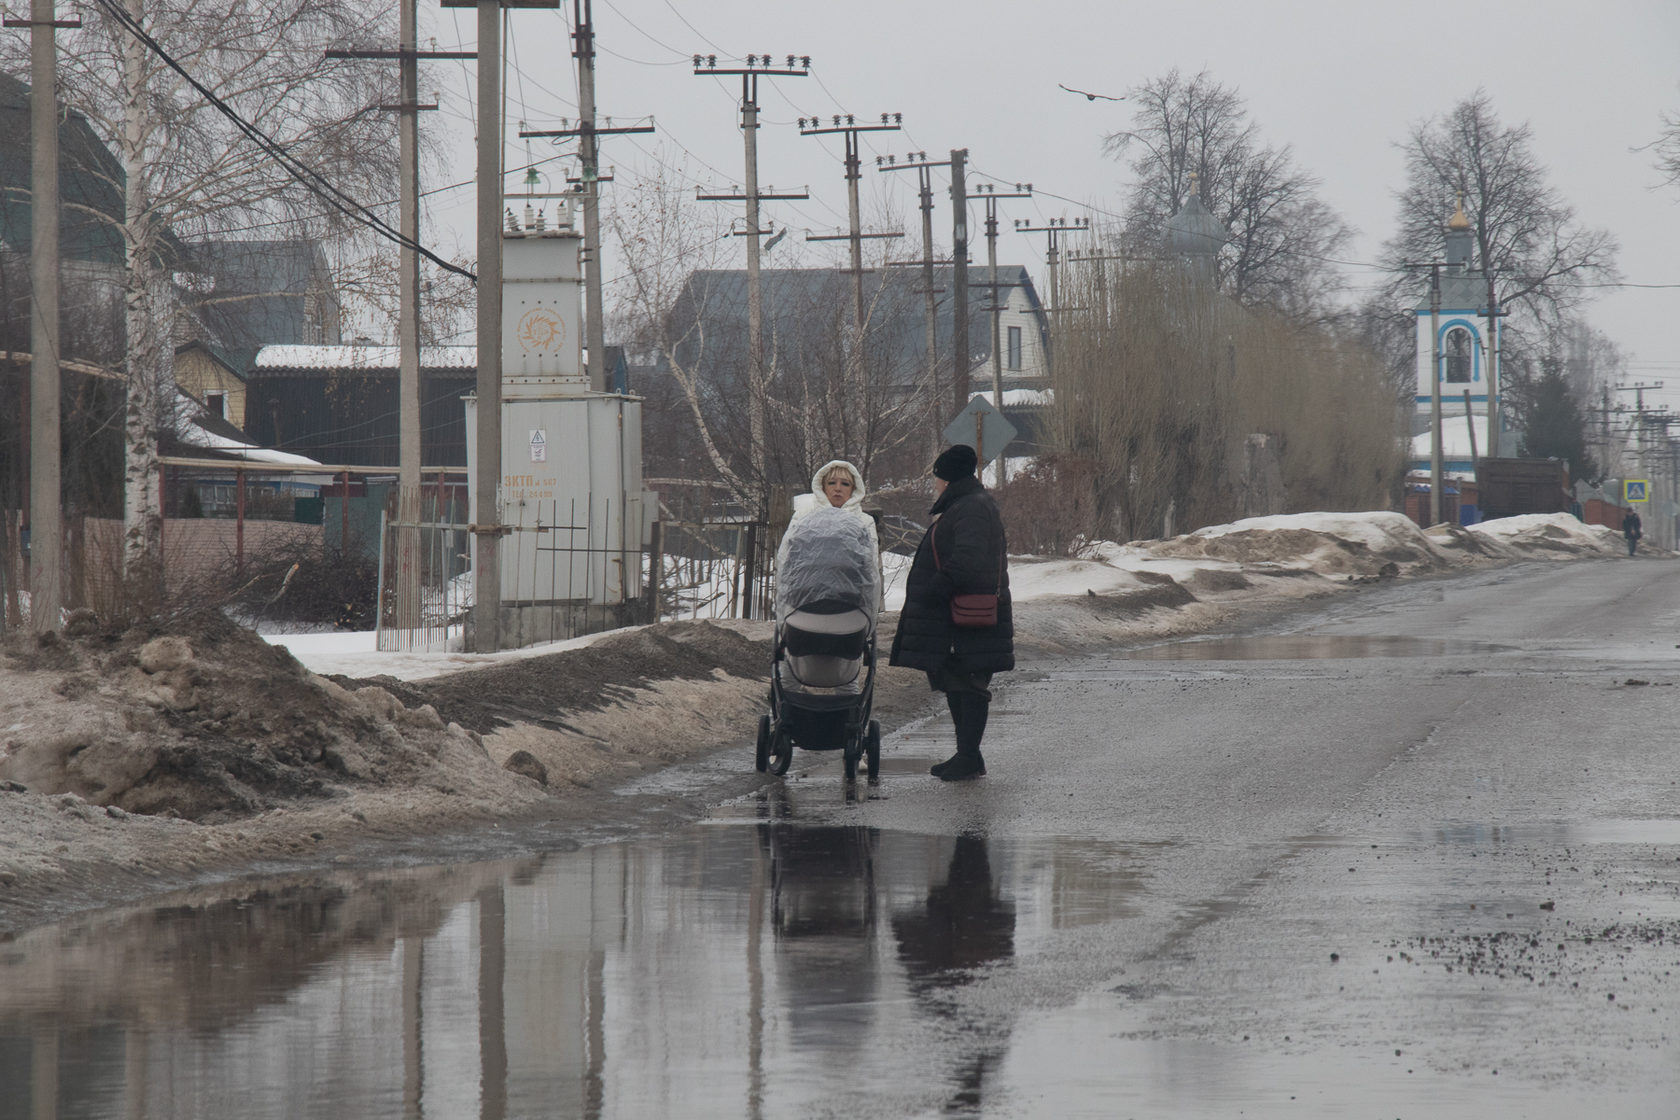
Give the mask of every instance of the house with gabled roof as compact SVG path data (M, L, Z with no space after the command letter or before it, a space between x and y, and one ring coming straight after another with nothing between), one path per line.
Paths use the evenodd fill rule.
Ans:
M763 331L766 361L785 371L832 362L836 345L849 338L853 312L853 284L849 274L832 268L762 269ZM1043 385L1049 320L1026 268L999 265L994 288L986 266L968 267L968 345L971 385L984 389L991 385L993 291L998 296L999 346L1006 388ZM691 273L670 315L674 334L683 337L676 348L677 361L696 367L706 379L728 384L745 367L747 350L746 270L702 270ZM929 367L925 275L922 267L906 265L871 272L865 279L866 364L874 364L889 381L904 388L924 383ZM933 268L935 359L945 358L940 376L947 377L953 327L951 309L953 270L949 265Z

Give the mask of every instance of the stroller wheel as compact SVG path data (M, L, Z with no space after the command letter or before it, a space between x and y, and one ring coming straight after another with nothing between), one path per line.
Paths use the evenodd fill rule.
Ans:
M786 728L778 728L771 739L769 753L769 772L777 777L785 775L791 763L794 747L791 734Z
M769 714L763 714L758 722L755 763L757 771L764 772L768 769L770 750L770 718Z
M859 758L862 753L861 735L858 740L849 741L843 752L844 778L848 783L855 782L857 775Z
M869 723L866 735L865 750L869 778L873 781L879 781L881 776L880 763L881 739L881 731L879 722L872 719Z

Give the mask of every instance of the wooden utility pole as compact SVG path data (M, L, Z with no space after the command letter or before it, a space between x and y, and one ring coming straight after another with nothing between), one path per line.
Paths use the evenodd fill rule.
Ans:
M478 0L478 47L477 226L475 495L477 515L474 527L475 549L474 649L481 653L497 652L500 647L500 547L502 529L499 497L502 468L501 322L502 316L502 212L503 208L500 8L496 0Z
M757 513L760 519L768 515L768 481L766 477L766 396L768 376L765 367L762 322L762 297L760 281L761 237L772 231L761 228L759 203L764 200L809 198L808 192L787 193L761 192L758 186L757 148L758 112L757 90L759 77L809 77L811 57L787 55L785 66L778 66L772 56L748 54L744 67L718 67L716 55L693 55L694 75L711 77L740 76L742 80L741 109L746 183L744 192L724 194L697 193L698 201L744 201L746 212L747 276L749 371L749 420L753 472L755 476Z
M1053 327L1050 347L1046 348L1046 374L1053 374L1054 341L1060 332L1062 308L1059 289L1060 255L1060 239L1063 234L1075 232L1089 232L1089 217L1079 217L1070 222L1065 218L1049 219L1044 226L1034 226L1027 220L1016 219L1014 226L1018 233L1044 233L1047 237L1046 259L1049 285L1050 306L1049 310Z
M581 171L583 195L584 250L587 255L585 290L587 315L585 329L590 389L596 392L607 391L604 319L601 307L602 291L598 177L599 169L596 125L594 49L591 0L574 0L574 58L578 61L579 113L584 126L580 141Z
M940 291L934 287L934 274L931 173L933 168L948 166L950 161L929 161L925 151L909 153L902 164L893 156L877 157L878 170L884 172L914 170L918 172L920 203L922 218L922 251L923 293L925 300L926 330L925 341L929 380L935 402L940 398L941 386L937 353L937 306L935 297Z
M979 184L974 197L983 200L986 210L985 235L987 243L988 283L993 299L988 309L991 320L992 379L994 407L1001 411L1003 407L1001 338L1001 313L1005 309L999 299L1000 284L997 277L997 246L998 232L997 203L998 199L1032 198L1032 185L1016 183L1014 192L998 192L994 184Z
M848 189L849 233L842 235L807 235L807 242L846 240L850 241L853 287L853 322L856 338L860 343L865 321L863 287L862 240L867 239L889 239L903 237L901 232L864 233L861 229L859 190L861 171L858 134L864 132L901 130L902 114L881 113L879 124L857 124L854 115L832 116L832 126L824 126L819 118L799 118L801 136L844 134L846 144L845 173Z
M55 21L53 0L32 0L30 20L5 19L5 27L29 26L31 33L31 343L30 407L27 422L30 434L30 627L37 632L56 631L64 598L61 507L59 241L60 232L59 157L56 85L56 28L81 26L79 21Z
M953 219L953 413L960 413L968 405L970 376L969 359L967 264L968 260L968 200L966 186L966 149L952 149L950 154L951 184L950 188Z

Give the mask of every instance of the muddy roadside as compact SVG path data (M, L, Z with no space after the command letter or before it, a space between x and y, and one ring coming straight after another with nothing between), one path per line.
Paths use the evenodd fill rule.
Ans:
M749 772L752 737L768 686L771 627L763 622L673 622L613 634L586 647L417 681L314 676L284 650L215 615L122 634L10 635L0 657L0 938L77 911L252 871L280 871L396 858L449 860L483 848L489 830L542 820L581 832L610 825L615 806L600 792L653 769L732 749ZM1301 599L1300 580L1284 579L1276 594L1257 595L1249 581L1196 592L1170 581L1125 593L1034 600L1017 606L1022 664L1094 648L1192 634ZM921 673L883 667L877 685L874 713L888 732L934 710ZM896 615L882 622L882 649L892 638Z
M118 635L83 626L44 636L13 632L0 645L0 939L65 914L240 875L400 860L410 864L492 856L524 825L575 838L612 826L624 803L602 794L650 771L729 750L751 782L751 744L767 691L772 627L764 622L672 622L614 633L585 646L413 681L317 676L284 649L210 611ZM1539 555L1558 560L1563 528L1539 526L1541 548L1493 547L1460 529L1426 538L1397 515L1366 515L1402 539L1377 548L1324 531L1296 541L1294 529L1184 537L1142 544L1148 560L1121 573L1100 561L1023 561L1015 610L1019 668L1055 658L1251 625L1310 600L1397 578L1429 578ZM921 673L887 668L878 679L874 713L889 732L938 708ZM882 618L881 644L890 643L897 615ZM1576 555L1599 555L1609 546L1591 540ZM671 813L703 812L704 806L672 805Z

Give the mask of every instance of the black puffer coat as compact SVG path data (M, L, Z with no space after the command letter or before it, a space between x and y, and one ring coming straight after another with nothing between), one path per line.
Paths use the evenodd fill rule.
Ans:
M952 652L961 656L963 667L970 672L996 672L1014 669L1012 612L1006 561L1006 538L997 504L975 476L952 481L929 512L937 518L918 547L908 575L905 601L890 654L890 664L937 672ZM987 628L958 628L950 621L949 604L954 594L989 592L995 589L1000 595L997 625ZM935 565L934 546L940 563Z

